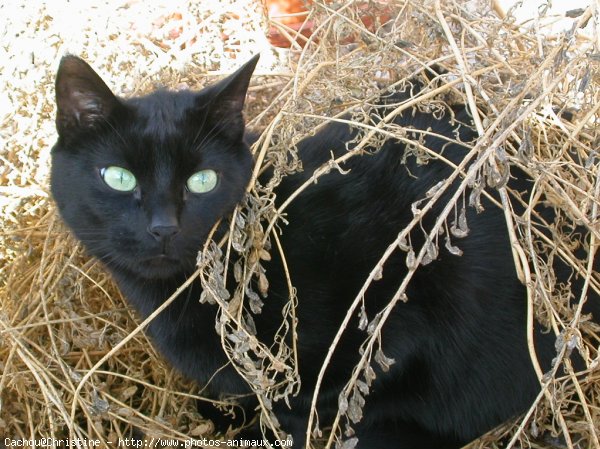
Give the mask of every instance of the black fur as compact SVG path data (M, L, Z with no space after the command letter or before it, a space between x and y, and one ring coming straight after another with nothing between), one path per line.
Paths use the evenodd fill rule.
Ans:
M133 306L145 317L158 307L194 270L196 256L214 222L227 216L242 198L251 174L252 158L243 137L242 105L256 58L225 80L200 92L159 92L128 100L115 97L89 66L75 56L64 57L57 77L58 141L53 149L52 192L63 218L90 253L104 262ZM356 427L360 449L389 447L411 449L456 448L526 409L540 389L526 348L526 291L516 277L502 211L484 199L485 212L479 214L468 207L469 236L452 240L464 253L459 258L440 246L439 259L419 269L407 289L408 303L398 303L383 331L383 352L396 361L387 373L379 372L367 399L363 419ZM287 209L287 221L281 239L298 294L299 356L302 391L292 402L292 411L282 407L278 412L282 427L302 442L315 380L325 354L348 306L384 250L412 218L411 205L452 171L444 162L434 161L419 166L411 156L403 165L405 145L389 140L378 153L352 158L343 168L352 170L347 176L334 170L304 191ZM214 329L216 307L198 302L200 287L195 283L152 323L147 331L164 356L181 372L203 385L227 362ZM299 152L305 171L285 178L276 193L280 203L334 154L341 155L355 132L341 124L331 124L314 136L299 142ZM337 411L338 394L358 359L357 347L365 337L355 321L347 330L329 368L318 406L321 423L327 423ZM415 109L395 120L398 124L460 138L465 142L476 138L470 127L456 123L470 123L464 108L455 108L457 122L451 121L449 111L440 119ZM263 312L255 317L259 335L268 336L280 319L281 306L287 299L287 288L276 250L267 268L270 288ZM372 318L391 298L406 273L405 252L397 251L385 266L382 279L374 283L366 295L367 313ZM213 396L241 396L240 401L250 411L255 404L243 380L229 367L220 371L209 384ZM135 174L139 185L133 193L111 191L99 175L102 167L123 166ZM184 188L187 178L204 167L219 172L219 183L213 192L194 196ZM428 136L424 144L458 164L466 152L464 146ZM546 370L555 352L553 335L537 332L537 351ZM156 238L147 230L151 222L170 223L177 233L166 240ZM427 230L445 203L442 199L422 223ZM527 190L528 181L519 173L510 183L519 190ZM422 232L412 232L412 244L418 249L423 243ZM393 96L392 101L402 101L409 93Z

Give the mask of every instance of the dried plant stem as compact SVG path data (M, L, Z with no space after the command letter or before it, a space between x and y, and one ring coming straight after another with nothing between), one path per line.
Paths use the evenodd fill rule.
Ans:
M284 251L279 238L276 232L273 232L273 237L276 243L278 251L279 251L285 273L289 296L292 300L290 302L291 324L292 333L291 338L293 360L294 372L294 376L299 376L298 369L299 364L298 361L298 352L297 343L298 339L297 328L298 320L296 314L296 301L294 301L295 294L294 293L294 289Z
M517 429L514 433L513 436L507 445L505 449L512 449L522 434L527 424L535 411L537 406L544 397L547 396L549 387L556 375L558 368L562 365L559 363L555 363L552 368L550 375L546 381L542 385L542 387L536 398L527 412L521 421ZM563 360L566 350L564 345L557 357L557 360ZM570 437L567 432L565 436L569 448L572 449L572 442L570 441Z
M273 133L282 117L282 113L280 111L269 125L266 131L261 135L254 148L260 148L257 155L255 165L250 182L247 187L247 193L254 189L256 182L261 171L266 153L272 140Z

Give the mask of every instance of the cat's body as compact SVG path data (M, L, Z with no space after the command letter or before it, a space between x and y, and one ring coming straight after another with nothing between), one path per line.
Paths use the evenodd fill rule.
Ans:
M58 126L60 138L53 151L52 190L64 219L91 252L108 266L126 297L144 317L166 300L194 269L197 254L213 224L221 217L226 218L242 197L251 173L251 157L243 137L241 109L255 59L220 84L199 93L155 93L137 100L117 100L86 64L71 56L63 61L57 80ZM468 237L452 240L464 255L453 255L440 244L440 258L418 269L407 290L408 301L397 304L382 332L383 353L395 360L386 374L379 370L366 401L363 420L356 426L360 449L389 447L411 449L456 448L527 408L539 389L526 344L526 295L524 286L517 280L502 211L484 198L485 213L467 209ZM419 166L411 156L403 165L404 145L389 141L378 153L352 158L342 168L352 170L346 176L335 170L318 180L289 205L281 241L298 298L298 350L302 388L289 410L280 404L276 410L283 428L294 435L295 447L302 447L313 388L322 362L349 305L386 248L413 217L411 205L453 170L438 160ZM255 403L247 386L230 366L216 373L227 361L214 327L217 306L199 303L201 288L196 282L150 324L149 332L160 351L177 369L203 386L211 379L209 390L214 395L247 396L239 400L250 409ZM280 204L333 154L342 155L353 133L346 125L332 124L297 145L305 171L285 178L276 193ZM345 333L326 375L319 402L319 420L326 424L336 413L340 391L358 360L358 345L367 337L354 319ZM288 289L277 251L272 251L273 260L266 265L270 286L262 313L254 316L259 336L267 341L281 321L281 308L288 299ZM365 298L369 319L391 299L407 272L406 253L398 250L385 265L383 276L370 287ZM445 116L436 121L431 114L414 111L397 119L397 123L454 137L458 127ZM106 185L106 167L125 167L138 181L134 189L119 192ZM424 144L458 164L467 151L463 146L428 137ZM555 353L553 335L537 332L537 352L545 370ZM186 187L195 173L203 173L202 183L211 184L208 169L216 171L219 181L206 193L192 194ZM423 229L428 229L445 203L442 198L424 220ZM473 131L462 125L459 130L462 141L473 139ZM412 232L412 245L419 249L423 242L422 232ZM526 179L514 179L511 186L526 190ZM457 119L469 122L464 109L456 109ZM131 187L121 171L118 188Z

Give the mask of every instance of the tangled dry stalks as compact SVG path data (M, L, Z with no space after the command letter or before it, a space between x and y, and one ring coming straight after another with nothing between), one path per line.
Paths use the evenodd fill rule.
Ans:
M249 125L263 132L255 147L255 180L266 165L274 168L274 177L267 185L251 182L246 201L236 210L228 239L205 244L195 276L206 289L200 301L218 302L221 311L215 327L232 362L257 392L263 409L263 425L278 429L270 404L294 394L298 389L293 285L290 274L290 300L275 341L259 342L252 331L252 316L258 312L269 282L261 263L281 248L275 231L283 223L287 202L275 209L272 193L283 176L301 169L293 144L332 120L347 121L362 131L348 153L318 169L310 182L333 169L343 171L343 162L390 137L408 143L416 158L436 157L416 134L393 124L393 117L413 106L435 111L444 103L464 103L470 109L479 137L453 175L413 206L414 219L389 246L357 295L338 334L339 338L353 313L360 313L364 290L377 278L392 250L405 250L410 272L389 304L377 317L364 317L365 339L360 363L349 376L335 423L320 423L313 412L306 438L311 438L317 426L342 429L360 414L374 363L384 366L391 362L376 345L387 316L397 302L406 300L404 290L416 268L436 257L440 243L457 252L460 233L469 225L462 220L464 207L476 207L486 188L498 189L513 243L514 264L528 288L529 334L536 319L557 335L557 358L550 374L537 369L543 391L526 415L495 430L472 444L471 448L556 447L600 449L600 328L581 313L587 290L600 292L600 278L592 265L600 237L599 214L600 3L572 14L572 27L559 34L545 35L542 21L519 26L481 1L314 2L306 18L314 25L310 38L300 34L289 52L271 52L250 91ZM108 22L104 42L92 31L66 46L67 33L53 29L60 12L47 5L37 12L9 17L26 43L45 39L30 56L42 62L31 65L14 45L2 64L7 89L2 94L2 169L0 293L0 432L13 438L97 438L104 442L126 437L132 425L152 437L181 439L210 435L212 426L197 415L194 403L203 393L185 382L162 361L142 332L145 325L136 319L99 263L88 258L60 224L47 189L48 154L53 140L53 70L65 47L88 57L120 94L148 91L157 80L175 88L183 84L196 88L211 80L198 65L223 74L250 55L267 32L262 9L245 2L245 13L228 17L229 2L218 11L206 11L181 1L177 35L171 40L156 37L158 24L149 30L131 28L101 9ZM428 83L416 98L399 105L379 122L372 122L371 108L383 89L394 89L428 72ZM423 248L412 248L407 236L456 178L460 185L430 230ZM552 270L552 259L562 258L584 282L584 291L572 302L569 287L558 284ZM529 198L510 195L505 185L511 167L519 167L536 181ZM535 207L542 204L556 208L555 222L541 222ZM572 351L580 352L587 369L576 373L565 356ZM339 431L321 443L327 447L352 448ZM224 270L233 251L240 256L232 274ZM238 288L232 292L225 289L227 275L234 275ZM514 200L526 203L524 215L514 214ZM293 71L276 68L288 57ZM431 68L443 69L431 82ZM277 24L291 38L296 32ZM163 14L161 25L174 18ZM236 35L235 20L243 23ZM223 44L223 28L230 34Z

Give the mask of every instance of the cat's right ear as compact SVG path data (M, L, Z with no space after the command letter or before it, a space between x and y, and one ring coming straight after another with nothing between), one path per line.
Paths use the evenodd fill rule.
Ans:
M119 101L95 71L84 60L72 55L62 57L58 70L55 84L57 109L56 125L59 136L66 138L87 130L91 130L107 120L110 114L120 105Z
M207 119L214 129L221 129L232 140L242 140L244 133L244 124L243 109L250 80L258 61L260 55L257 54L244 64L237 71L223 79L209 88L210 95L210 99L208 103L208 115ZM206 100L202 92L199 97L202 107L206 106L204 103Z

